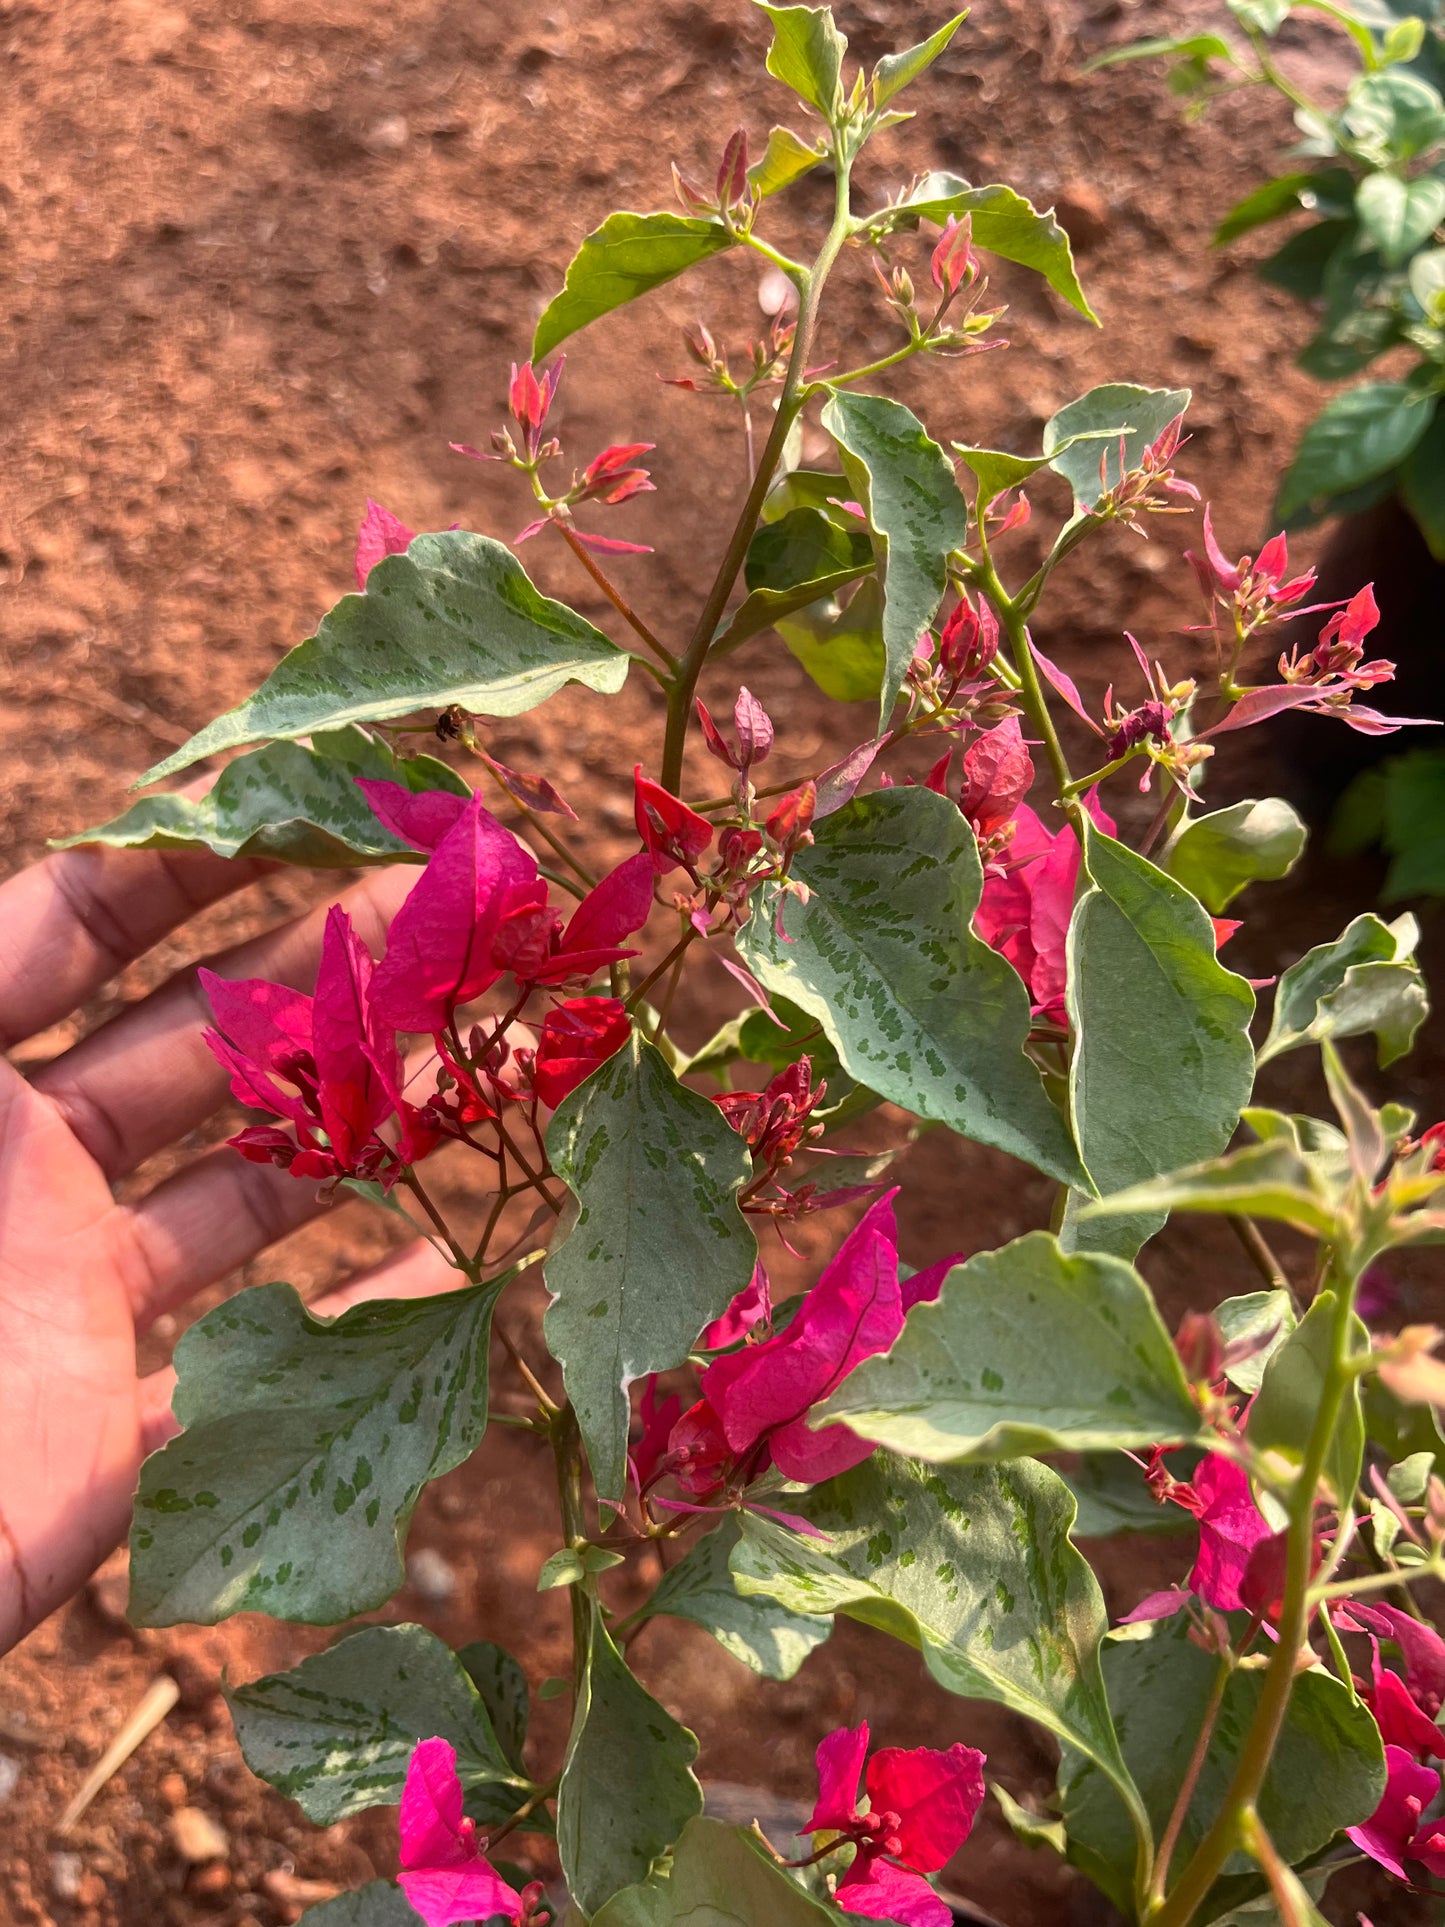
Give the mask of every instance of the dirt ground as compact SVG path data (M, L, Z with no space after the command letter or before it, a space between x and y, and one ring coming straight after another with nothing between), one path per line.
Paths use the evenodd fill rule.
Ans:
M0 287L0 746L7 865L121 809L133 774L253 687L350 582L353 533L368 493L418 528L461 524L509 537L528 517L507 475L448 454L448 439L482 441L501 416L506 375L580 236L611 208L666 206L668 159L704 177L735 124L760 139L788 102L761 70L766 23L740 0L407 0L390 10L331 0L0 0ZM1287 130L1271 99L1230 99L1206 127L1184 125L1154 69L1080 76L1082 60L1107 43L1216 19L1214 0L978 0L972 21L909 99L918 119L880 140L863 173L870 194L934 165L1060 203L1103 329L1095 332L1029 276L999 264L1011 352L911 371L899 388L940 436L1025 448L1054 409L1100 379L1192 386L1188 466L1234 551L1261 538L1276 474L1320 391L1291 365L1308 317L1251 278L1251 248L1209 252L1212 223L1276 158ZM0 1918L33 1927L281 1927L311 1901L394 1867L394 1819L383 1811L320 1832L245 1773L218 1687L292 1662L330 1637L245 1616L212 1631L129 1632L117 1563L0 1666ZM618 565L663 633L683 627L742 490L742 451L719 406L656 381L683 368L679 327L699 312L734 345L761 326L754 263L727 258L570 343L560 429L579 464L607 440L654 440L657 490L607 526L660 547L655 559ZM788 1686L762 1685L691 1627L653 1626L636 1649L652 1690L700 1732L704 1776L804 1799L820 1734L865 1715L886 1742L979 1744L1016 1796L1041 1798L1053 1778L1049 1746L994 1708L945 1699L903 1649L845 1624ZM427 1491L412 1534L413 1581L381 1619L418 1619L455 1642L485 1634L520 1653L535 1684L563 1667L562 1595L531 1592L538 1563L555 1542L546 1472L530 1441L494 1431L474 1460ZM1117 670L1123 627L1185 670L1195 604L1175 543L1117 541L1083 556L1037 633L1095 695ZM618 699L571 694L495 732L500 756L547 772L625 848L632 762L658 740L653 686L637 675ZM905 1254L912 1263L1000 1243L1045 1219L1047 1189L994 1153L929 1133L902 1167ZM1067 1869L1016 1844L990 1805L951 1874L957 1891L1008 1927L1088 1927L1109 1915ZM1374 901L1373 868L1320 863L1255 905L1230 961L1265 976ZM19 1053L37 1063L176 968L327 893L327 879L289 874L198 920L86 1010ZM741 675L772 710L791 767L817 766L867 732L861 711L839 724L774 639L758 639L714 679L724 697ZM386 1249L389 1229L355 1202L288 1240L228 1287L284 1276L311 1295ZM1239 1249L1193 1224L1159 1238L1145 1262L1170 1316L1253 1285ZM166 1669L181 1682L181 1703L61 1842L56 1816L152 1679ZM1179 1573L1179 1541L1115 1544L1100 1565L1112 1612ZM869 60L938 23L910 0L844 0L839 19ZM568 557L537 541L524 554L538 582L605 626L609 610ZM1437 1035L1378 1086L1438 1115L1445 1090ZM719 971L685 992L683 1031L700 1040L736 998ZM198 1806L222 1828L226 1853L188 1865L169 1815ZM1233 798L1272 780L1266 747L1222 757L1217 793ZM854 346L886 349L889 325L855 261L840 282L859 291ZM824 192L804 185L786 218L802 247L827 221ZM538 1758L556 1755L563 1717L556 1702L535 1707ZM1354 1902L1403 1927L1410 1903L1378 1892ZM162 1363L183 1320L153 1332L146 1362ZM1405 1275L1411 1314L1428 1310L1430 1286ZM1319 1100L1293 1069L1268 1088ZM837 1231L810 1225L805 1249L821 1257ZM524 1337L540 1313L535 1294L513 1316Z

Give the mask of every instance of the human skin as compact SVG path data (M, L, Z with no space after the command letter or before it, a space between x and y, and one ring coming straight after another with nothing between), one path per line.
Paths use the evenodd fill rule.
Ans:
M0 1653L8 1649L80 1586L125 1534L141 1460L173 1433L171 1372L137 1373L137 1339L154 1323L324 1209L315 1188L221 1148L198 1154L137 1199L119 1202L112 1191L152 1156L194 1131L227 1099L227 1078L201 1039L210 1014L191 965L29 1076L0 1060ZM0 885L0 1046L7 1053L72 1014L104 984L199 911L258 879L266 866L186 854L75 850L49 856ZM309 990L316 971L325 906L206 960L223 977L261 976ZM454 1273L420 1241L319 1301L313 1309L333 1314L369 1296L420 1296L455 1284ZM340 899L374 951L416 873L403 866L373 873Z

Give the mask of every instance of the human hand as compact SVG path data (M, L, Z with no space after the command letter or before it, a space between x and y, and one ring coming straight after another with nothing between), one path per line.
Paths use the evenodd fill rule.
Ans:
M118 1203L111 1188L206 1119L226 1099L226 1077L201 1038L210 1013L191 965L28 1078L0 1061L0 1652L4 1652L73 1592L125 1534L141 1459L173 1433L171 1371L138 1376L136 1341L149 1325L325 1208L313 1187L221 1148L200 1155L133 1202ZM100 986L196 912L257 878L265 867L204 856L77 850L52 855L0 885L0 1044L7 1052L67 1016ZM325 913L322 907L208 961L221 976L260 976L308 988L314 977ZM330 1314L366 1297L423 1295L455 1285L455 1276L430 1247L418 1241L315 1305ZM375 871L342 899L362 936L376 949L415 872Z

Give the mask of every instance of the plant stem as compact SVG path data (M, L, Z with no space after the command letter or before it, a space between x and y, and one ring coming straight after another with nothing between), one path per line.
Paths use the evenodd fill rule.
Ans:
M580 1434L574 1409L569 1401L554 1413L550 1430L556 1468L564 1543L569 1547L587 1542L583 1496ZM570 1587L573 1639L573 1698L579 1696L586 1676L590 1645L592 1602L586 1590L580 1585Z
M974 579L993 604L1008 637L1020 685L1018 693L1030 722L1044 744L1060 801L1076 827L1083 810L1072 793L1073 779L1042 690L1020 605L1004 588L985 546L982 560L973 571Z
M851 229L849 166L838 154L834 219L819 254L802 287L797 325L786 375L772 425L749 490L727 548L669 692L661 780L664 787L679 794L686 737L698 680L732 589L742 566L789 431L801 405L804 376L824 285Z
M1244 1844L1244 1829L1258 1799L1289 1704L1299 1654L1305 1642L1313 1606L1310 1595L1316 1494L1340 1418L1343 1402L1354 1375L1350 1358L1350 1321L1353 1305L1353 1280L1334 1267L1337 1294L1329 1354L1310 1440L1288 1504L1286 1579L1276 1645L1265 1673L1261 1694L1220 1811L1173 1890L1146 1914L1147 1927L1189 1927L1231 1853ZM1349 1505L1352 1495L1341 1495L1341 1504Z
M1221 1657L1219 1669L1194 1747L1165 1830L1158 1847L1151 1884L1151 1899L1161 1900L1166 1888L1169 1864L1178 1841L1206 1759L1225 1693L1233 1668L1230 1655Z
M545 1785L538 1788L528 1800L506 1819L497 1831L488 1835L484 1845L489 1855L497 1844L524 1822L536 1808L557 1793L560 1782L559 1774Z
M478 1267L466 1255L451 1235L445 1221L416 1176L412 1171L402 1182L411 1190L447 1247L456 1268L460 1271L474 1284L478 1282L479 1274Z
M1265 1283L1271 1289L1290 1291L1289 1282L1270 1246L1251 1218L1241 1214L1230 1214L1228 1221L1244 1249Z
M574 531L559 521L557 526L575 555L622 618L671 671L677 668L677 659L633 610L594 559Z

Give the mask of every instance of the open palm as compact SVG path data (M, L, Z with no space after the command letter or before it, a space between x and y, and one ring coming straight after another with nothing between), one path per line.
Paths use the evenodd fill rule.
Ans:
M154 1320L252 1257L320 1209L315 1188L221 1150L201 1154L133 1203L118 1203L111 1187L206 1119L225 1098L225 1078L201 1039L209 1014L189 968L28 1078L0 1061L0 1653L79 1586L126 1531L140 1460L170 1434L171 1373L138 1376L135 1341ZM7 1051L68 1015L105 982L196 911L256 878L260 867L195 856L78 851L54 855L0 885L0 1045ZM209 961L224 976L261 975L307 988L314 976L324 913L318 910ZM368 1294L413 1295L455 1282L427 1246L418 1244L333 1295L319 1309L336 1310ZM413 872L373 874L349 893L346 904L362 935L376 948Z

